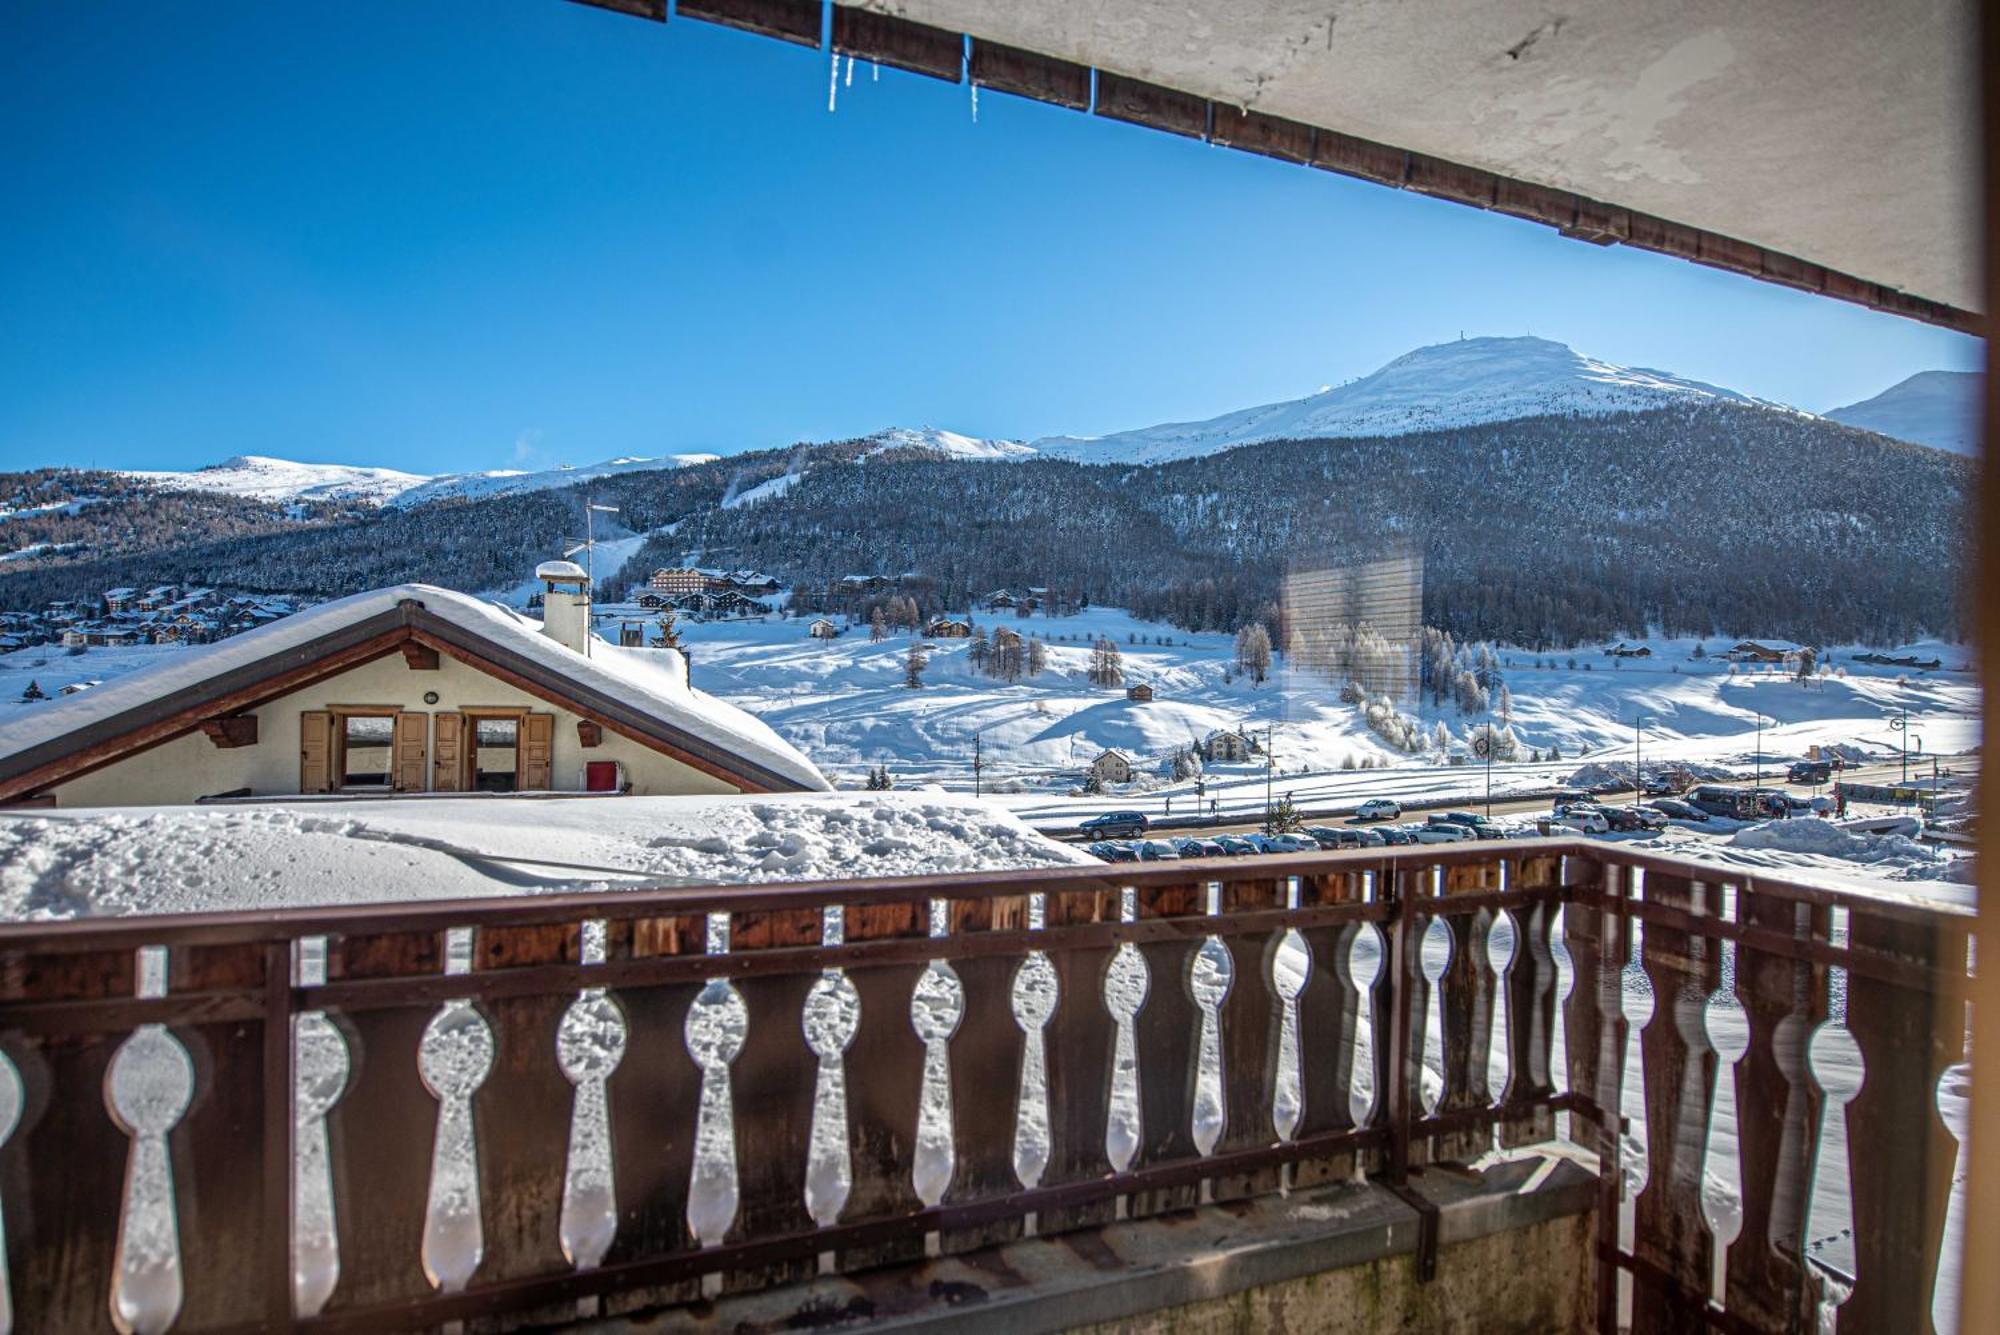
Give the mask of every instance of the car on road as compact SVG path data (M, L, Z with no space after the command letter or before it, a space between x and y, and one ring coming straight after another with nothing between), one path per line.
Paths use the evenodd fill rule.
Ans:
M1677 797L1662 797L1655 800L1649 805L1670 819L1704 823L1710 820L1710 815L1688 802Z
M1139 860L1136 851L1128 845L1110 841L1100 841L1089 845L1086 851L1103 861L1110 862L1129 862Z
M1385 798L1368 799L1359 805L1355 813L1355 819L1368 821L1401 819L1402 809L1399 803Z
M1787 775L1787 782L1794 784L1823 784L1831 781L1833 769L1830 761L1799 761L1790 766Z
M1580 789L1558 789L1551 797L1551 810L1559 813L1568 805L1593 802L1593 795Z
M1174 844L1165 840L1137 840L1133 846L1140 861L1176 860L1181 856Z
M1133 837L1145 835L1150 825L1144 813L1136 811L1116 811L1101 814L1083 821L1079 827L1080 834L1102 838Z
M1613 832L1637 832L1664 829L1667 822L1665 815L1642 807L1615 806L1605 808L1603 814L1609 828Z
M1199 858L1229 856L1228 852L1218 840L1189 837L1184 837L1172 841L1182 858Z

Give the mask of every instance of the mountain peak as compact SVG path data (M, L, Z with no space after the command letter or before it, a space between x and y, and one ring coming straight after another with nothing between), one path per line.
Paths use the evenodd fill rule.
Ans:
M1173 423L1096 438L1057 437L1033 443L1044 453L1092 462L1155 462L1201 455L1260 441L1397 435L1549 414L1599 415L1693 402L1762 403L1738 392L1654 370L1624 367L1585 356L1562 343L1534 336L1478 336L1417 348L1394 359L1371 374L1298 399L1237 411L1204 421Z
M1980 372L1931 370L1918 372L1872 398L1830 410L1824 415L1836 421L1905 441L1971 455L1980 452L1979 404L1983 391L1983 377Z

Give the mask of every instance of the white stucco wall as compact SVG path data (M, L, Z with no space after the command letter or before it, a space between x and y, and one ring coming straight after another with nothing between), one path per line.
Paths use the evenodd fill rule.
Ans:
M392 706L428 714L478 708L521 708L555 714L552 781L556 790L579 791L586 760L621 761L632 792L645 795L714 794L738 791L732 785L605 728L600 746L586 750L579 742L576 714L552 706L469 665L445 656L437 670L412 670L399 654L390 654L251 710L259 719L256 745L220 750L198 730L53 788L58 807L174 804L246 787L258 796L296 794L299 790L300 713L338 706ZM423 703L425 692L437 692L438 704Z

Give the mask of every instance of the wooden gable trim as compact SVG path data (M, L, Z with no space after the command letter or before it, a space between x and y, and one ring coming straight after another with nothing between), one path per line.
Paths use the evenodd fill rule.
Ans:
M141 722L0 781L0 802L9 802L74 779L197 730L208 719L244 711L395 651L411 632L404 625L317 656L308 652L285 656L305 659L292 667L191 704L156 715L146 715ZM115 718L106 727L120 723Z
M255 714L244 713L204 719L200 725L202 731L217 749L230 749L256 745L258 741L258 718Z
M411 631L414 636L451 657L550 704L578 715L582 720L589 721L751 794L785 791L760 778L727 767L640 728L630 726L592 707L572 694L566 694L465 647L418 628Z
M435 649L414 639L409 639L402 644L402 653L408 667L412 670L438 670L440 666L440 657Z

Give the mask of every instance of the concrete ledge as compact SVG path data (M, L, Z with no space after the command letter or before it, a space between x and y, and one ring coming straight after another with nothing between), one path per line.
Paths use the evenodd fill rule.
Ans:
M1499 1163L1481 1173L1440 1167L1412 1177L1411 1187L1438 1207L1440 1247L1435 1281L1419 1283L1414 1269L1420 1219L1414 1206L1373 1184L1339 1184L995 1247L977 1253L809 1282L640 1316L581 1321L568 1329L598 1335L662 1331L769 1332L848 1327L948 1331L955 1335L1100 1329L1401 1331L1406 1329L1534 1331L1576 1328L1593 1308L1595 1175L1566 1158L1532 1158Z

